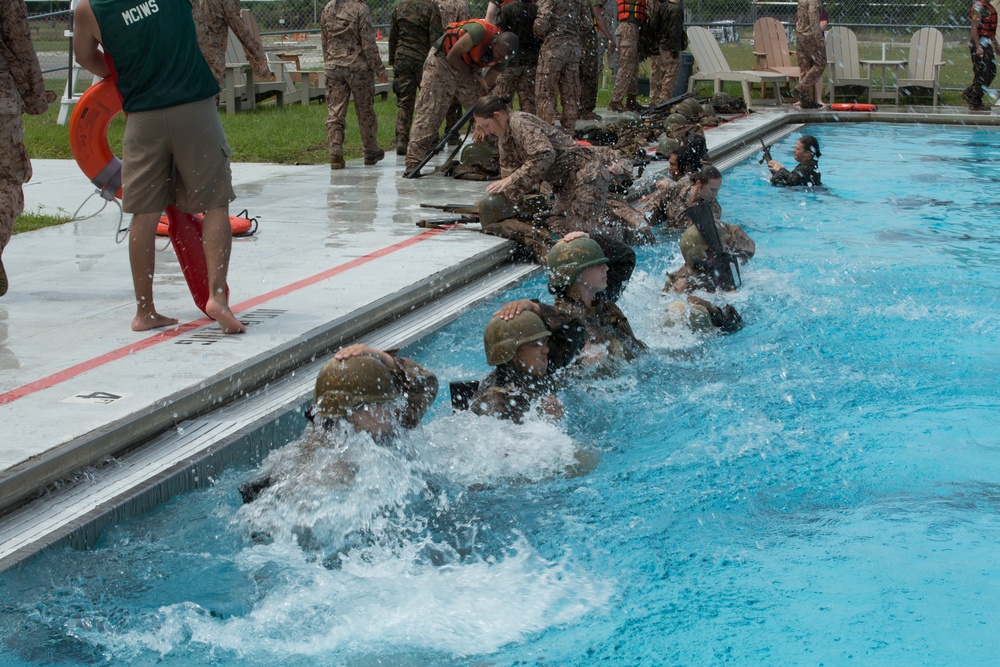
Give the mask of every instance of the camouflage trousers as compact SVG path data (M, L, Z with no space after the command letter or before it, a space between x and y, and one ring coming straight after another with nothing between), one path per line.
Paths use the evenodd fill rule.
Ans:
M582 40L582 59L580 65L580 114L591 114L596 108L603 51L600 44L600 40L596 32L590 31Z
M655 105L661 103L671 98L679 76L681 61L680 52L672 53L666 50L662 50L651 59L651 87L649 105Z
M349 100L353 94L361 139L365 158L373 157L378 149L377 136L377 121L374 109L374 75L370 70L338 67L325 69L326 81L326 99L328 107L328 117L326 122L328 143L331 157L343 155L344 131Z
M614 86L611 97L611 102L620 102L628 96L637 96L638 92L637 77L638 79L639 57L638 47L640 29L638 24L626 21L619 23L615 33L615 39L617 46L617 71Z
M527 113L536 114L535 90L536 86L536 68L531 66L515 66L507 68L498 78L492 93L501 97L517 95L519 102L519 110Z
M397 144L406 144L409 139L417 93L422 76L424 60L420 59L397 55L394 64L394 74L392 87L395 94L398 108L396 120L395 135Z
M406 156L406 170L410 171L418 165L435 143L442 123L446 118L449 108L456 97L465 108L471 108L480 98L478 87L474 81L457 70L448 62L444 56L432 51L424 63L423 75L415 106L414 119Z
M598 232L607 233L609 229L605 222L606 204L610 182L610 176L604 161L595 151L581 151L575 167L558 186L553 186L554 201L549 222L550 231L559 238L572 231Z
M582 52L579 39L573 36L560 36L546 39L541 47L536 74L536 84L535 93L537 116L554 125L556 118L556 96L561 99L561 126L570 132L574 130L579 114L580 86L580 63Z
M24 136L20 114L0 114L0 252L8 244L11 238L16 217L23 211L24 203L22 185L28 181L32 174L31 165L24 144Z
M799 82L795 87L800 93L808 99L813 100L815 83L821 79L827 63L825 42L824 37L799 37L797 41L797 58L800 70Z

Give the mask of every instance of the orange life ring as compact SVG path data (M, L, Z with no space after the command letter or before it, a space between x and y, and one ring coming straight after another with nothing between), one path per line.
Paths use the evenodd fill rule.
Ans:
M122 110L121 99L113 80L108 78L89 88L77 101L69 123L69 137L73 156L84 173L100 191L103 198L109 201L122 195L121 160L112 152L107 140L107 131L112 121Z
M876 111L877 109L876 105L872 104L854 103L834 103L830 105L830 111L848 111L871 112Z

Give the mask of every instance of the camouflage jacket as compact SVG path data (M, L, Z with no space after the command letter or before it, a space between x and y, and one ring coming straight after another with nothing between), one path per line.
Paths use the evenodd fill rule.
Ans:
M0 114L18 115L25 113L36 115L43 113L47 110L43 80L39 63L31 40L26 7L24 0L0 0Z
M192 0L192 10L197 32L198 45L216 80L221 83L225 77L226 54L229 32L231 28L243 47L248 61L251 65L256 76L265 77L271 75L266 55L259 37L253 33L241 17L240 3L236 0Z
M593 20L589 2L585 0L539 0L537 17L534 24L534 33L539 39L551 40L561 37L573 37L579 39L589 31L593 31Z
M393 11L391 19L388 45L389 51L389 63L394 65L397 56L424 61L432 44L441 37L443 30L440 10L435 0L402 0Z
M626 317L617 305L604 299L597 300L590 307L564 296L555 299L555 307L567 315L582 319L586 326L586 344L605 346L610 356L619 359L631 360L647 348L644 344L636 338Z
M813 158L807 161L800 163L790 173L787 169L783 168L772 173L770 181L772 185L781 186L799 186L803 185L812 186L816 186L821 185L820 174L818 164Z
M342 67L359 70L368 69L377 76L386 73L375 39L375 32L370 11L367 5L359 0L331 0L324 8L321 19L321 26L324 61L324 68Z
M650 214L650 225L664 225L669 228L678 229L684 229L691 223L685 214L690 205L688 200L693 184L688 176L684 176L679 181L658 185L652 194L642 200L639 210ZM721 219L722 210L718 200L712 200L711 207L717 223Z
M438 5L442 21L442 30L446 29L452 23L467 20L471 18L471 12L467 0L436 0Z
M823 12L823 6L821 0L798 0L796 28L796 38L800 40L804 38L821 38L823 34L820 24Z
M512 178L504 193L512 199L517 199L527 193L535 191L542 180L558 187L586 161L601 161L600 156L590 148L581 146L563 131L533 115L521 112L509 113L507 131L499 140L501 160L501 176Z

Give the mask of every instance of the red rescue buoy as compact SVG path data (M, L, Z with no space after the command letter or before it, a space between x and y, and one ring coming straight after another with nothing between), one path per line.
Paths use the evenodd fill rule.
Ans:
M834 103L830 105L830 111L848 111L873 112L877 110L877 106L873 104L855 103Z

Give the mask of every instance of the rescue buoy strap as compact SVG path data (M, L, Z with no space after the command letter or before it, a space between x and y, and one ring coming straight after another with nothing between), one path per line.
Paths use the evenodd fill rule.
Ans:
M101 190L101 197L109 201L115 198L117 193L122 186L122 162L118 157L114 156L105 166L90 182Z

